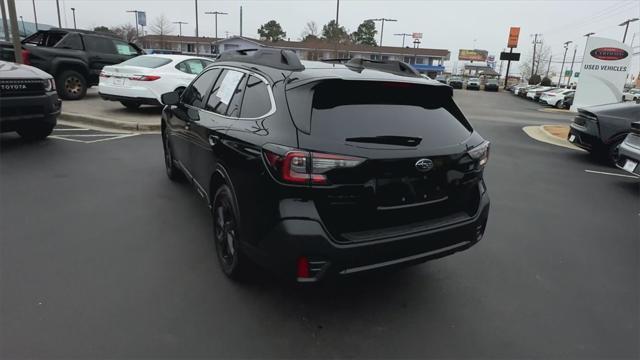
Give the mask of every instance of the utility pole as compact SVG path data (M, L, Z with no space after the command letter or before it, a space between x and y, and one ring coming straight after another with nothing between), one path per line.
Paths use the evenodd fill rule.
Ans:
M569 79L567 81L567 86L571 85L570 84L571 79L573 74L573 68L575 60L577 50L577 46L574 46L574 51L571 64Z
M57 15L58 19L58 27L61 28L62 28L61 21L60 8L59 4L59 0L56 0Z
M625 21L618 25L621 26L625 26L625 31L624 33L622 42L625 43L629 25L629 23L634 22L640 20L639 18L633 18Z
M134 13L135 17L136 33L136 38L139 38L139 34L138 27L139 29L138 20L138 10L128 10L125 12L130 13Z
M175 21L177 22L173 22L173 24L177 24L179 25L179 29L180 45L180 52L184 51L183 50L182 33L182 25L184 24L188 24L187 22L179 21Z
M0 0L0 2L2 21L4 36L4 37L6 41L10 41L10 36L8 23L6 11L5 4L4 0Z
M25 37L27 36L26 29L23 18L23 16L19 16L20 20L21 20L22 28L24 36Z
M19 33L17 19L15 0L8 0L8 12L11 30L13 47L14 49L14 62L21 64L23 63L22 54L22 50Z
M199 37L198 16L198 0L195 0L195 33L196 41L195 46L196 54L199 54L199 50L198 41Z
M535 59L536 51L536 47L539 42L538 41L538 36L540 36L543 34L535 33L537 34L533 34L534 38L533 45L534 45L533 52L532 64L531 71L531 78L534 75L536 67L535 68L536 58Z
M402 36L402 46L404 49L405 45L405 38L408 36L412 36L412 34L404 33L397 33L399 34L394 34L394 36Z
M240 6L240 35L242 38L243 34L243 8L244 7Z
M339 12L340 2L341 1L337 0L336 9L336 19L335 17L336 26L340 25L339 24Z
M214 12L205 12L205 14L214 15L215 33L215 38L218 39L218 27L217 25L218 15L227 15L228 13L216 11L212 11Z
M76 9L72 7L71 9L73 14L74 29L77 29L76 21L75 12Z
M550 55L548 66L545 77L548 78L550 70L550 68L552 60L552 55Z
M38 31L38 24L37 15L36 11L35 0L32 0L33 9L34 15L34 22L36 31Z
M380 20L381 24L381 29L380 42L379 46L382 46L384 29L384 23L387 22L397 22L397 20L395 19L384 18L380 18L376 19L367 19L375 22Z
M566 56L569 44L573 42L572 41L568 41L564 43L564 48L565 50L561 68L560 75L559 73L558 87L562 87L561 86L563 75L563 71L566 58Z

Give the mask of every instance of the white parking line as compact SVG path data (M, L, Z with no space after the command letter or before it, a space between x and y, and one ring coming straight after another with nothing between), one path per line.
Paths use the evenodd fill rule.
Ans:
M107 134L75 135L53 135L48 137L60 140L75 142L83 143L87 144L120 139L140 135L136 133L132 133L128 134ZM90 138L93 137L104 137L96 140L82 140L85 138Z
M622 177L631 178L637 178L637 177L630 175L614 173L605 172L590 170L584 170L585 172L590 173L606 175Z

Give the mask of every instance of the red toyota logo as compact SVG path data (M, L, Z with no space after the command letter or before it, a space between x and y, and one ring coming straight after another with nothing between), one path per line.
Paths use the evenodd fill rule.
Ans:
M613 60L620 60L625 58L628 56L628 52L622 49L610 47L605 47L601 48L597 48L591 51L590 54L593 57L602 60L610 61Z

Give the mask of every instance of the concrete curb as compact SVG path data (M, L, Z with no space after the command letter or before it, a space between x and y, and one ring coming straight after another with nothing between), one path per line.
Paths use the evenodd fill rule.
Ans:
M527 135L535 140L546 143L574 150L577 150L582 152L586 152L586 151L572 144L566 140L554 136L544 129L545 124L541 126L527 126L522 128Z
M536 109L541 112L554 113L572 115L577 113L571 111L567 109L547 108L538 108L540 109Z
M82 125L94 126L107 129L114 129L135 132L161 132L161 126L159 122L156 124L151 124L120 121L107 118L72 113L66 112L62 112L58 119L71 123Z

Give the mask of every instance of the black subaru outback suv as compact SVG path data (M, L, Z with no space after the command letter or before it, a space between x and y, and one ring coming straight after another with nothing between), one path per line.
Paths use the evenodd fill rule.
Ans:
M489 200L482 173L488 160L489 144L471 126L453 100L451 87L421 77L409 65L399 62L375 62L356 58L346 63L301 62L294 53L282 50L266 49L226 53L199 75L181 95L170 93L163 95L162 135L167 173L171 180L187 177L210 206L213 226L213 237L222 269L231 279L240 276L254 263L277 270L301 282L315 281L329 275L341 275L400 265L419 263L467 249L482 238L488 218Z

